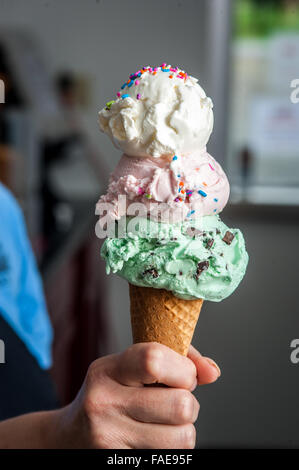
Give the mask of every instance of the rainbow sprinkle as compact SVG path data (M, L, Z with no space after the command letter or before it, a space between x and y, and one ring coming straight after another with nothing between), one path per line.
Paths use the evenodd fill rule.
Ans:
M207 195L207 193L203 192L205 191L199 190L198 193L199 194L204 197L208 196Z
M112 100L106 103L106 109L109 110L110 110L110 109L112 105L115 101L116 100Z
M128 94L123 94L122 96L122 100L123 99L130 97L130 95Z
M212 171L216 171L215 170L209 162L209 167L210 167Z
M139 85L140 81L139 79L144 73L149 73L155 76L159 70L165 73L170 73L169 76L170 79L175 78L179 78L185 81L189 78L189 75L185 72L177 67L173 67L169 65L168 68L166 61L158 67L153 67L149 66L147 67L143 67L139 70L134 73L129 75L129 79L121 87L121 91L126 87L131 88L135 82L135 85ZM119 97L119 94L116 95Z
M196 212L194 211L196 210L194 210L190 211L187 215L187 217L189 217Z

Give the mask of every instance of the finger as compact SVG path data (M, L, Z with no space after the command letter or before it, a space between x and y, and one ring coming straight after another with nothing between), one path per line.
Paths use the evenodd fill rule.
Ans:
M132 425L128 423L127 429L128 431L127 442L132 448L143 449L192 449L195 447L196 439L196 432L193 424L186 424L177 426L161 424L153 424L139 423L135 421Z
M128 349L117 358L116 365L114 372L114 379L123 385L134 386L140 386L144 384L161 383L170 387L178 388L191 389L196 379L197 372L194 363L189 358L182 356L169 348L161 344L160 343L142 343L136 344Z
M188 358L192 360L196 368L197 372L197 381L198 385L208 384L213 382L217 380L221 374L220 368L218 366L212 359L203 356L191 345L188 354Z
M125 401L125 409L128 416L138 421L148 423L180 425L195 422L198 416L199 410L199 404L195 397L189 391L181 389L165 388L158 388L154 389L148 388L138 388L132 393L131 389L126 391L127 395Z

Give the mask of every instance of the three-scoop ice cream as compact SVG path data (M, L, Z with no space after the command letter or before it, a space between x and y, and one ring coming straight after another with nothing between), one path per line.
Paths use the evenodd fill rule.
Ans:
M206 146L213 127L212 103L195 79L180 69L163 64L159 67L145 67L130 76L117 95L117 99L109 102L99 114L100 129L109 135L113 143L125 152L111 176L107 193L100 198L97 208L99 213L101 204L106 206L106 221L110 222L124 218L127 229L125 235L107 238L103 244L102 255L106 262L107 274L111 271L127 279L131 284L169 290L178 297L188 299L201 298L214 301L220 301L232 293L244 276L248 260L244 239L240 230L227 228L218 215L226 205L229 195L229 183L221 166L207 151Z

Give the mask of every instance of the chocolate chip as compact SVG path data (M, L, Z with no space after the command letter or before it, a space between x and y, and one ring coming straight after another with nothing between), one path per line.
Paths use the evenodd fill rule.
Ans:
M176 237L172 237L171 240L172 241L176 241L178 239Z
M230 245L232 242L234 238L234 234L229 231L226 231L226 232L223 238L222 239L226 244Z
M197 229L194 227L188 227L187 231L186 229L186 234L189 236L194 238L197 237L201 236L203 233L202 231Z
M212 248L214 241L214 239L208 239L204 242L206 243L206 248L210 249L211 248Z
M209 266L209 261L203 261L198 263L196 272L195 277L197 279L198 279L200 275L201 275L203 271L207 270Z
M221 254L219 255L223 257L223 253L219 253Z
M150 275L154 278L160 277L159 276L159 275L156 269L154 268L150 268L148 269L143 272L143 276Z
M219 229L217 227L216 232L216 234L220 234L221 233Z
M181 271L179 271L179 275L182 275L184 273Z
M213 231L209 231L209 234L212 235L213 235Z

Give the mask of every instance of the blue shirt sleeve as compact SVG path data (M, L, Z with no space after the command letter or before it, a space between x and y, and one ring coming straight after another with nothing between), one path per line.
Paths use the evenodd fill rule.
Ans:
M52 330L46 307L41 280L27 235L23 215L15 200L9 192L0 185L0 255L4 261L3 267L6 267L6 272L0 272L0 311L3 316L23 341L30 352L36 359L41 367L45 369L51 367L51 356Z

